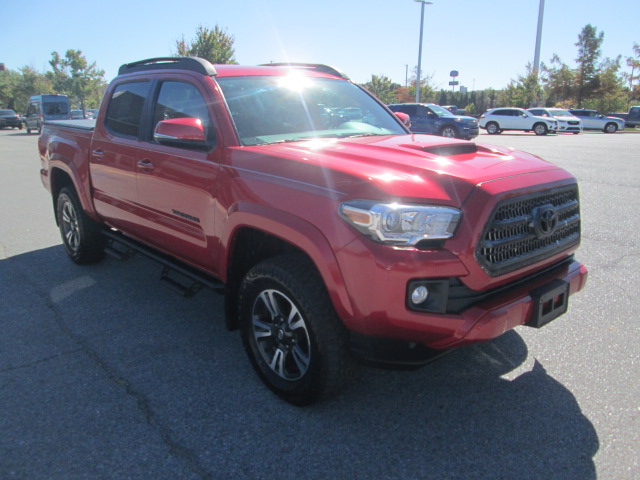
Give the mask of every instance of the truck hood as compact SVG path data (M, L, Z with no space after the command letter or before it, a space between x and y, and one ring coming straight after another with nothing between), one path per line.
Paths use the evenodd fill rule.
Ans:
M255 149L256 159L265 155L296 161L282 165L280 175L310 184L315 184L344 194L349 197L369 198L382 195L400 199L427 198L448 204L460 206L476 186L495 180L527 175L547 170L557 170L563 178L567 173L552 164L533 155L511 149L427 135L411 135L366 137L342 139L324 139L240 148L247 153ZM319 167L323 170L320 176L314 167ZM271 162L271 173L274 166Z

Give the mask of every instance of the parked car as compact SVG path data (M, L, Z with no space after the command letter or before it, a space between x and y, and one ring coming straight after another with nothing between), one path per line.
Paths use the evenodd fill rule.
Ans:
M443 136L453 138L471 139L475 137L479 134L479 129L477 120L471 117L461 116L456 116L446 109L438 105L431 104L404 103L406 104L394 104L388 105L388 108L394 112L400 112L409 115L411 122L410 130L414 133L423 133Z
M531 114L542 117L553 118L558 121L558 132L569 132L574 134L578 134L582 131L583 127L581 119L575 116L565 109L557 108L532 108L527 110Z
M480 128L486 129L489 134L498 134L508 130L519 130L527 132L532 131L537 135L545 135L550 132L555 133L558 127L558 122L554 119L536 116L520 108L495 108L489 110L482 115L479 122Z
M442 107L448 110L455 115L465 115L467 110L458 108L456 105L445 105Z
M72 110L71 111L71 119L75 119L73 120L79 119L83 119L86 117L81 109L74 109Z
M71 118L69 101L67 95L51 95L36 95L31 97L28 105L26 119L26 125L27 133L31 133L32 130L36 130L40 134L43 123L47 120L63 120Z
M620 118L625 121L625 126L627 127L636 128L640 126L640 106L632 106L627 113L612 113L608 115L611 117L615 117Z
M0 112L0 128L8 127L22 129L22 122L18 114L14 110L8 109L2 109Z
M613 117L608 117L595 110L585 109L569 109L570 113L578 117L582 120L584 130L601 130L606 133L614 133L618 130L623 130L625 127L625 121L619 118Z

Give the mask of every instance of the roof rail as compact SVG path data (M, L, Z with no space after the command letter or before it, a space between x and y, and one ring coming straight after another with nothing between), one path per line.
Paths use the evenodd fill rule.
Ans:
M262 64L261 66L288 67L300 68L307 69L340 77L349 80L348 75L342 71L334 67L322 64L304 63L291 63L285 62L283 63L276 63Z
M120 67L118 73L120 75L142 71L164 69L173 69L188 70L211 76L217 75L217 72L211 63L205 59L197 57L159 57L147 59L125 64Z

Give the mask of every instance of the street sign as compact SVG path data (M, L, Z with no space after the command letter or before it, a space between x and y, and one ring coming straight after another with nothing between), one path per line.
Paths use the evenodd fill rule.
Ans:
M452 70L450 73L451 78L452 77L456 77L459 76L459 72L456 70Z
M459 85L459 82L457 81L450 81L449 84L451 86L455 86Z

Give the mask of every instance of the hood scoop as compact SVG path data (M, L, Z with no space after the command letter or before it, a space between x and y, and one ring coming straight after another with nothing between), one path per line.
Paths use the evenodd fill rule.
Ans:
M478 146L474 143L470 142L468 143L440 144L423 146L419 144L414 144L402 145L405 147L418 150L438 156L451 156L469 154L474 154L478 152Z

